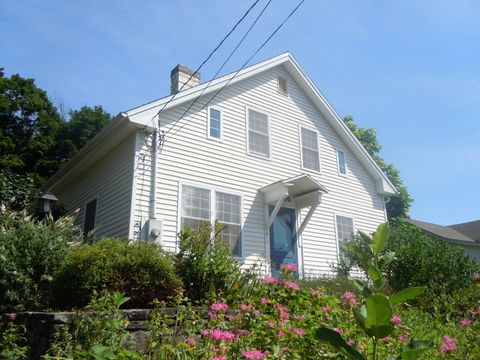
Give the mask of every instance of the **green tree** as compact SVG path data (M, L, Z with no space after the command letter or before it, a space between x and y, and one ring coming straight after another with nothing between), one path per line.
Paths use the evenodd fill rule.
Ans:
M405 217L407 214L413 200L410 196L406 187L400 177L400 171L392 164L387 164L379 155L380 150L382 148L377 139L376 132L373 128L362 128L355 124L352 116L350 115L344 117L343 121L357 138L387 176L398 191L398 195L390 197L390 201L386 205L387 216L389 220L399 217Z
M36 185L40 184L58 169L58 160L55 155L55 148L57 141L57 134L62 125L63 121L57 110L48 98L46 92L37 87L33 79L25 79L17 74L7 77L0 71L0 167L16 174L32 174L35 180Z

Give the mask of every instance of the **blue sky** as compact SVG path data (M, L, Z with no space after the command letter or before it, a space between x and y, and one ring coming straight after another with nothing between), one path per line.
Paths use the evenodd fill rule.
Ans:
M402 177L415 201L411 210L412 218L446 225L480 219L480 15L480 1L364 1L306 0L297 13L252 61L257 62L285 51L291 51L308 74L326 96L341 116L352 114L359 126L375 128L383 148L381 155L400 169ZM46 90L56 105L62 104L66 111L86 105L100 105L113 114L169 94L169 72L178 62L195 69L252 3L246 0L178 1L26 1L0 0L0 32L2 36L0 63L8 76L14 73L35 79L38 86ZM223 72L233 71L247 59L296 4L296 0L273 0L258 24ZM262 0L236 33L202 70L202 79L207 80L213 75L266 1Z

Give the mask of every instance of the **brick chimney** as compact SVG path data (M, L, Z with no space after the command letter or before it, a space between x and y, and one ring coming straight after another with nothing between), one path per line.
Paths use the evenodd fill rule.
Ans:
M193 71L187 67L183 65L179 64L171 72L171 93L172 95L178 92L183 87L182 91L191 88L199 84L200 82L200 72L195 73L189 82L187 83L188 79L193 75ZM185 84L185 86L182 85Z

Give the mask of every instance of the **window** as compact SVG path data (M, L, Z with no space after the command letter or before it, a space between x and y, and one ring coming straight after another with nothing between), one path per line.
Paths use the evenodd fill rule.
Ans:
M301 141L302 163L302 168L308 169L316 171L320 171L319 143L318 142L318 134L316 131L301 127Z
M186 185L182 185L181 210L181 228L187 226L194 230L198 230L202 225L202 223L212 223L217 222L223 228L218 237L230 245L234 256L241 256L241 229L242 213L241 196L199 187Z
M89 234L95 227L96 212L97 204L97 199L95 199L87 203L85 210L84 225L84 234Z
M288 92L287 81L285 78L279 77L277 79L277 89L279 93L284 95L288 95Z
M344 252L345 242L353 241L354 235L354 227L353 218L342 216L336 215L336 221L338 246L340 255Z
M249 153L269 158L270 156L269 126L268 115L256 111L248 108L248 151Z
M341 150L337 150L338 171L340 175L346 175L346 162L345 153Z
M220 110L213 108L208 108L208 136L209 138L218 140L221 139L222 135L221 130L221 123L222 113Z

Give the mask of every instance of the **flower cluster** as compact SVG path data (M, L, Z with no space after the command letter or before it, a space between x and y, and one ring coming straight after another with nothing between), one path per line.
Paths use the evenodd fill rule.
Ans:
M356 294L352 292L347 291L342 294L342 300L343 298L342 305L348 308L354 307L357 305Z
M447 353L452 352L457 349L457 339L456 339L447 335L443 336L443 342L440 346L440 352L443 353Z
M242 353L242 357L246 359L259 360L261 360L267 357L268 356L268 352L266 351L264 352L260 350L256 349L252 350L249 350L245 351Z

